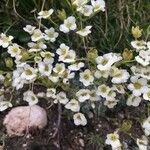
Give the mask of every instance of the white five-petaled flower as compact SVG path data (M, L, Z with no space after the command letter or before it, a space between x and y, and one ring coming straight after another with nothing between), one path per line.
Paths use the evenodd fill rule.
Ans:
M54 88L48 88L46 94L46 96L54 99L56 98L56 89Z
M81 69L83 67L84 67L85 64L82 62L78 62L80 63L71 64L73 65L68 66L68 69L71 71L77 71Z
M65 33L67 33L71 30L75 30L77 28L76 21L75 17L73 16L72 16L68 17L68 18L64 20L64 24L61 24L60 27L60 31L61 31Z
M109 70L114 63L119 61L123 59L122 58L120 54L112 53L107 53L109 54L105 54L102 56L98 56L96 59L97 65L98 63L97 68L100 70Z
M83 102L90 99L90 90L86 89L81 89L76 93L77 99L78 97L79 102Z
M79 80L85 85L83 86L88 86L92 84L94 80L94 78L90 70L88 69L87 68L84 72L80 73L80 79Z
M12 104L8 101L0 101L0 111L3 111L10 107L12 107Z
M27 26L22 29L30 34L32 34L36 27L35 26L27 25L25 25Z
M85 114L80 113L76 113L76 115L75 113L73 117L74 121L74 124L78 126L80 125L85 126L87 124L87 120L84 115Z
M56 100L62 104L66 105L64 104L68 103L69 99L67 97L65 92L59 92L56 96Z
M28 45L30 49L29 48L29 52L38 52L47 48L46 44L45 44L42 42L35 43L33 42L29 42Z
M0 46L4 47L2 48L6 48L12 43L10 42L14 39L13 36L7 36L3 33L1 33L0 36Z
M118 84L127 82L127 81L130 76L130 74L126 71L128 70L123 69L119 69L115 67L112 67L111 69L111 73L110 74L112 78L111 82L112 80L112 83Z
M137 53L138 52L143 49L146 49L146 42L144 41L132 41L131 43L132 47L136 49Z
M135 97L134 95L130 95L127 100L127 105L130 106L134 106L135 107L139 106L140 102L141 102L141 98L139 97Z
M30 106L34 105L38 103L38 99L37 96L33 93L34 92L29 90L25 92L24 92L23 96L23 100L28 102Z
M115 105L116 106L119 100L117 100L113 98L109 99L107 99L104 101L104 105L111 109L112 107L113 109Z
M38 64L38 68L41 75L44 76L50 76L52 71L52 65L50 63L40 62Z
M145 135L148 136L150 135L150 116L143 122L142 126L144 129Z
M109 87L104 84L103 84L99 86L98 87L96 94L102 96L104 98L106 98L110 91L111 91L110 87Z
M23 80L27 80L31 82L36 80L37 74L37 69L34 68L27 64L25 66L24 64L22 75L21 73L21 77Z
M93 11L93 7L90 5L84 5L82 6L78 8L77 7L77 11L78 11L85 16L89 16L92 15Z
M147 80L143 78L139 78L138 76L132 76L130 79L132 83L129 84L128 87L129 90L132 91L133 95L135 96L139 96L147 91L148 87L147 86Z
M94 12L100 11L99 10L104 12L105 10L105 1L103 0L91 0L91 3L94 9Z
M143 96L144 100L146 100L150 101L150 88L148 88L146 92L144 92Z
M14 43L13 45L8 47L8 53L12 56L10 57L15 57L21 53L21 49L20 49L18 44Z
M61 75L64 73L65 69L65 64L63 63L57 63L53 69L53 70L56 74Z
M90 101L94 102L95 101L99 101L100 100L100 96L96 94L96 90L94 89L95 90L91 90L90 93Z
M91 30L89 30L93 27L91 26L86 26L85 28L78 31L76 33L84 37L91 33Z
M146 66L150 65L150 50L140 50L139 55L135 57L135 60L139 63L145 67Z
M121 144L119 139L119 135L116 133L110 133L112 134L107 134L107 138L105 142L106 144L111 145L113 150L119 150L116 148L121 148Z
M48 18L53 14L54 10L52 9L48 10L47 12L47 10L43 11L41 11L38 13L38 17L36 18L41 19L41 18L46 19Z
M35 29L33 32L32 37L31 35L31 40L34 42L38 41L42 39L43 39L44 36L40 29Z
M107 70L96 70L94 76L99 79L100 78L104 77L102 78L108 78L109 74L109 71Z
M74 112L79 112L80 108L80 104L79 103L76 99L72 99L72 100L68 102L65 106L65 108L69 109Z
M64 56L65 57L67 55L70 48L66 45L63 43L61 44L60 45L56 52L59 56Z
M136 142L138 146L139 150L148 150L148 140L146 136L142 136L142 138L140 140L138 137Z
M46 35L45 33L44 38L44 39L48 41L55 42L57 37L58 37L59 34L56 32L55 33L55 29L52 27L49 29L45 30Z

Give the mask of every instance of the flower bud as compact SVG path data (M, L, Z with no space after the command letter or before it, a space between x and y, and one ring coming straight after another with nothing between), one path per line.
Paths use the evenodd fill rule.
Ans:
M132 30L131 31L134 38L136 39L140 37L141 37L142 33L143 30L138 27L140 26L135 26L137 27L132 27Z
M13 62L12 58L6 58L4 59L6 67L11 68L13 67Z
M124 50L122 55L124 59L125 60L131 60L133 58L133 54L131 50L128 50L127 48L125 49Z
M56 11L58 12L58 15L57 15L59 19L63 21L64 20L66 19L66 13L64 9Z
M90 49L87 54L87 58L92 61L94 60L95 62L95 60L98 56L98 52L97 49Z

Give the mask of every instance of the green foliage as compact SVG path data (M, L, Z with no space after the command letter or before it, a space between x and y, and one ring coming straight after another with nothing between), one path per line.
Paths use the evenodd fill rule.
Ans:
M92 35L85 39L86 45L90 47L95 47L101 53L105 53L111 51L115 51L119 52L124 50L128 45L129 47L129 42L131 38L131 27L133 26L140 25L141 28L143 28L145 35L149 33L149 28L147 29L150 20L149 15L149 11L150 3L146 0L140 1L142 0L132 0L134 1L128 0L106 0L106 13L101 12L97 14L93 17L88 18L83 18L84 20L83 24L88 25L86 24L90 24L93 26L93 30ZM4 32L6 31L10 34L14 36L17 41L21 43L28 42L29 38L28 34L22 32L22 27L28 24L30 24L38 26L38 22L34 16L40 11L42 6L43 0L0 0L0 32ZM54 8L55 14L52 19L56 21L58 24L62 23L60 17L60 13L62 10L63 15L75 15L74 10L69 3L69 0L63 0L65 1L59 0L45 0L44 9ZM69 46L72 46L77 49L82 50L83 45L81 43L77 43L77 37L69 33L69 38L67 37L62 38L60 42L66 42L70 44ZM51 23L46 23L50 26L55 26ZM72 41L68 41L68 39L72 39Z

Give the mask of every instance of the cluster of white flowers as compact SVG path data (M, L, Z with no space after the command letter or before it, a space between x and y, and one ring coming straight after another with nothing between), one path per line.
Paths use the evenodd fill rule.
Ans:
M8 54L13 58L16 67L12 74L12 86L17 90L23 88L25 84L28 84L30 88L23 94L23 100L29 103L29 105L34 105L38 103L40 97L44 97L52 99L54 103L59 103L72 112L75 125L87 125L87 120L82 111L82 106L90 103L92 108L95 108L95 103L98 101L102 103L107 107L111 109L115 107L120 102L119 95L128 95L126 102L127 105L136 107L139 106L142 101L146 102L150 101L150 86L149 82L150 78L150 42L144 41L132 41L131 44L135 51L135 59L136 63L131 68L121 65L125 60L121 53L112 53L112 52L99 56L95 56L94 61L94 65L90 66L91 60L79 58L76 52L76 49L68 45L65 40L62 42L57 42L61 34L67 34L70 32L74 32L76 36L80 36L83 38L87 36L91 33L92 26L88 25L79 27L77 20L81 17L77 18L75 16L69 16L64 19L63 23L57 26L57 28L51 27L47 28L46 26L40 28L30 25L28 25L22 29L31 36L31 40L27 44L27 48L25 48L12 41L14 37L8 36L3 33L0 36L0 46L7 49ZM85 16L90 16L99 11L105 11L105 2L102 0L72 0L72 4L76 6L76 10ZM113 149L121 147L118 134L116 133L108 134L106 143L112 146ZM35 94L32 89L35 82L39 83L42 79L45 83L49 83L46 93L41 93ZM0 112L13 105L9 102L4 100L3 92L1 88L0 93ZM38 13L38 19L44 19L51 20L51 16L55 11L51 9L47 11L42 11ZM150 134L149 118L142 124L146 135ZM0 73L0 83L5 80L5 76ZM74 88L74 82L79 83L79 87ZM51 49L51 44L55 45ZM67 92L64 90L68 87Z
M78 8L76 8L78 12L79 12L83 15L87 17L92 15L97 12L102 11L104 12L105 10L105 1L103 0L93 0L89 1L92 3L90 5L88 0L72 0L72 4L76 6Z

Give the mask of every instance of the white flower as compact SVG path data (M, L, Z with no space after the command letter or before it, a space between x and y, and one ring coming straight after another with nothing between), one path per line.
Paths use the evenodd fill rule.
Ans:
M52 65L50 63L40 62L38 64L38 68L41 75L44 76L50 76L52 71Z
M111 89L115 91L116 91L121 94L125 94L125 90L123 86L124 85L113 85L113 87Z
M44 58L43 61L44 63L48 63L52 64L54 62L54 58L52 58L56 55L55 54L48 51L44 52L43 51L39 54Z
M98 77L98 79L103 77L104 78L108 78L109 74L109 71L107 70L96 70L96 71L94 75L97 79Z
M148 140L146 136L142 136L142 139L137 138L137 141L136 142L139 148L139 150L148 150Z
M116 68L113 73L112 75L111 73L109 74L113 77L111 81L113 83L118 84L127 82L128 78L129 80L130 74L126 71L128 70L122 69L120 69Z
M94 12L96 12L100 10L103 11L105 11L105 1L103 0L91 0L91 3L94 9Z
M84 5L82 6L78 8L77 7L77 11L78 11L84 15L85 16L90 16L93 12L93 7L90 5Z
M96 94L102 96L104 98L106 98L111 89L109 89L111 88L107 86L103 84L99 86L98 87Z
M76 115L75 113L73 117L74 121L74 124L78 126L80 125L85 126L87 124L87 120L84 115L85 114L80 113L76 113Z
M13 77L12 86L16 88L17 90L21 88L23 88L24 83L25 85L26 80L21 78L21 74L23 73L23 68L18 67L17 69L13 71Z
M104 105L108 107L109 108L114 108L114 106L116 106L118 102L118 100L111 98L113 99L107 99L104 101Z
M39 92L38 94L37 92L37 97L38 97L42 98L46 96L45 92Z
M3 33L1 33L0 36L0 46L4 47L2 48L7 48L11 43L12 39L14 39L13 36L7 36Z
M99 96L96 94L96 90L91 90L90 93L90 100L93 101L99 101L100 100L100 96Z
M64 20L64 24L61 24L59 29L61 29L59 30L65 33L67 33L71 30L75 30L77 28L76 21L75 17L72 16L68 17L68 18Z
M54 99L56 98L56 89L54 88L48 88L47 91L46 96Z
M76 55L75 51L69 49L69 47L63 43L60 45L60 49L59 47L56 52L59 56L59 61L61 61L66 63L70 63L75 62Z
M54 72L59 75L62 75L65 70L65 64L63 63L57 63L53 69Z
M52 27L49 29L45 30L46 35L45 33L44 38L44 39L48 41L55 42L57 37L58 37L59 34L56 32L55 33L55 29Z
M130 95L127 100L127 105L130 106L134 106L135 107L139 106L140 102L141 102L141 98L139 97L135 97L134 95Z
M38 14L38 18L37 16L38 19L44 18L42 19L46 19L50 17L54 11L53 9L49 9L51 10L46 11L48 10L42 11L41 10Z
M35 43L33 42L29 42L28 45L30 47L29 52L38 52L47 48L47 46L42 42Z
M0 111L3 111L10 107L12 107L12 104L8 101L0 101Z
M27 103L31 106L34 105L38 103L38 99L37 96L33 93L34 92L29 90L25 92L24 92L23 96L23 100L29 102Z
M35 26L27 25L25 25L27 26L22 29L30 34L32 34L36 27Z
M63 77L63 83L65 84L69 84L69 79L70 79L74 78L75 74L76 73L69 71L71 70L66 69L63 74L62 79Z
M59 76L55 75L53 75L51 74L48 78L54 83L58 82L59 80Z
M148 88L146 92L144 92L143 96L144 100L146 100L150 101L150 87L149 90Z
M135 58L137 62L144 66L148 66L150 63L150 50L140 50L139 54L140 55L135 57Z
M12 56L10 57L15 57L21 53L21 49L20 49L18 44L14 43L13 45L8 47L8 53Z
M132 47L136 49L137 53L138 52L142 49L146 49L146 42L144 41L132 41L131 43Z
M105 98L109 100L111 99L115 99L116 95L116 93L111 89Z
M65 57L67 55L70 48L66 45L65 45L63 42L57 50L56 53L61 56L62 55Z
M83 5L84 5L89 1L85 0L72 0L72 4L77 6L80 7Z
M145 135L148 136L150 135L150 116L143 122L142 126L144 129Z
M68 69L72 71L77 71L84 67L85 64L82 62L78 62L80 63L71 64L73 65L68 66Z
M64 55L59 56L59 61L61 61L65 63L71 63L75 62L76 54L74 50L69 50L66 56Z
M31 35L31 40L34 42L38 41L42 39L43 39L44 35L43 37L43 34L40 29L35 29L32 36Z
M90 99L90 90L86 89L81 89L76 93L76 97L77 96L79 101L82 102L86 101L86 100Z
M64 104L68 103L69 99L66 97L66 93L62 92L59 92L56 96L56 98L60 103L66 105Z
M128 87L129 90L132 91L133 95L135 96L139 96L144 93L145 93L145 92L147 89L147 80L143 78L139 78L136 76L132 76L130 79L132 83L129 84Z
M21 74L21 78L25 80L31 81L31 82L35 80L36 80L37 74L37 70L29 65L26 64L24 67L23 73Z
M92 84L94 80L94 78L90 70L88 69L87 68L84 72L80 73L80 80L79 78L80 82L81 82L85 85L83 86L88 86Z
M142 77L143 78L147 78L145 79L150 80L150 67L148 66L145 67L137 65L138 66L133 66L131 67L131 71L132 71L134 75Z
M97 57L96 59L97 65L98 63L97 68L100 70L109 70L114 63L120 61L122 58L120 54L112 53L107 53L109 54L105 54L102 56Z
M91 33L91 30L89 30L93 27L91 26L86 26L85 28L78 31L76 33L84 37Z
M147 47L150 51L150 41L148 41L147 43Z
M106 144L111 145L113 150L117 149L117 148L121 147L121 144L119 139L119 135L116 133L110 133L112 134L107 134L107 138L105 142Z
M65 106L66 109L69 109L74 112L79 112L80 108L80 104L79 103L76 99L72 99L72 100L68 102Z

